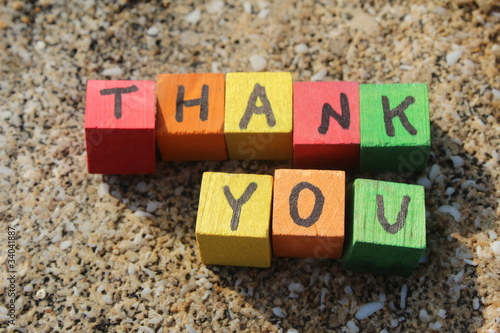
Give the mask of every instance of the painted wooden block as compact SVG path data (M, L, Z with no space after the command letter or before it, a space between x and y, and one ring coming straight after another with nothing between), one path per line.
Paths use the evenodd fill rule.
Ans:
M155 116L156 112L155 93L155 81L90 80L87 82L85 120L85 132L88 168L88 173L111 174L140 174L155 173Z
M295 82L294 86L293 107L294 127L293 138L294 164L296 168L335 169L359 169L360 142L359 95L359 83L355 82Z
M289 257L341 258L344 240L345 184L345 171L283 169L275 171L272 230L273 251L275 256Z
M424 188L422 186L362 179L356 179L353 185L353 202L351 222L346 233L346 241L347 245L343 260L343 267L348 270L387 274L407 275L411 273L418 263L426 248L426 232Z
M360 165L362 171L385 171L408 172L421 171L425 169L430 151L430 130L429 109L428 88L426 84L369 84L360 86L361 142L361 158Z
M292 159L293 155L292 144L292 77L290 73L278 72L276 73L227 73L226 78L226 99L225 132L229 158L238 160L251 159L269 160L274 159Z
M202 181L198 213L196 225L196 235L201 261L206 264L263 267L270 267L271 258L270 223L273 180L273 176L204 172Z
M161 74L157 76L157 96L158 106L157 139L159 149L163 160L178 161L227 160L227 152L224 131L224 103L225 83L223 74L205 73L203 74Z

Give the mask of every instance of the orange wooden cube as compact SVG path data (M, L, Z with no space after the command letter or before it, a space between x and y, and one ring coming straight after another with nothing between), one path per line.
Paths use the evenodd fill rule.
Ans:
M205 73L203 74L161 74L157 76L157 90L158 112L156 132L158 146L163 160L174 161L226 160L228 156L224 132L224 110L225 82L223 74Z
M273 209L272 234L273 252L275 256L283 257L341 258L344 240L345 206L345 171L283 169L275 171Z

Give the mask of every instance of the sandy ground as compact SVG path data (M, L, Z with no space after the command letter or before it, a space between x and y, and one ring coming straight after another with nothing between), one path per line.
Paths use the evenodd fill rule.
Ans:
M373 1L355 4L345 1L257 1L161 2L118 1L110 5L99 1L0 1L0 199L1 331L14 332L203 332L269 331L292 332L423 332L427 331L466 332L498 332L500 313L499 173L500 119L500 3L493 1ZM290 71L295 81L332 80L377 83L422 82L430 85L432 151L427 170L419 174L349 174L349 179L363 177L426 185L428 251L419 267L408 277L351 273L343 270L339 261L329 260L273 258L271 269L205 266L199 262L194 230L202 172L215 171L273 174L274 169L293 166L290 161L271 162L241 161L182 163L158 162L154 176L104 176L87 174L83 127L86 80L90 79L154 79L159 73L228 72L254 71L255 67L268 71ZM383 309L360 321L355 316L362 304L383 301ZM14 240L15 255L9 259L9 230ZM8 317L12 308L16 318Z

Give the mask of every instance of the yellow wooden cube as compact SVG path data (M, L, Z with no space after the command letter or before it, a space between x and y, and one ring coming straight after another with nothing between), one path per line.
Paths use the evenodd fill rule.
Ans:
M269 267L271 262L270 224L273 182L273 177L265 175L234 174L210 172L203 173L196 227L196 235L201 261L206 264L242 266L263 267Z
M226 74L225 117L225 133L227 146L230 159L242 160L247 159L257 159L261 160L272 159L289 159L293 158L292 141L292 77L290 73L280 72L273 73L267 72L265 73L230 73Z

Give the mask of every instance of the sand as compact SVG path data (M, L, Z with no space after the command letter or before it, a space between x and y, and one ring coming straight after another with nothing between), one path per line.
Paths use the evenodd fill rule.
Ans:
M0 324L4 332L219 332L224 331L333 332L498 332L500 314L499 161L500 131L500 3L496 1L375 1L356 4L345 1L259 1L157 2L119 1L111 5L96 1L40 1L35 2L3 1L0 10L0 221L0 246L1 282ZM291 72L295 81L325 80L356 81L363 83L428 83L430 91L432 145L429 165L424 173L349 174L349 180L362 177L425 185L426 189L428 251L420 264L408 278L346 272L336 260L273 258L270 269L206 266L200 263L194 233L202 172L212 171L270 174L277 168L292 168L291 161L242 161L170 163L158 161L155 175L109 176L87 174L83 126L87 79L154 79L159 73L239 72L256 70ZM9 259L9 244L17 252ZM13 242L8 243L9 231L15 234ZM13 281L14 296L8 291Z

